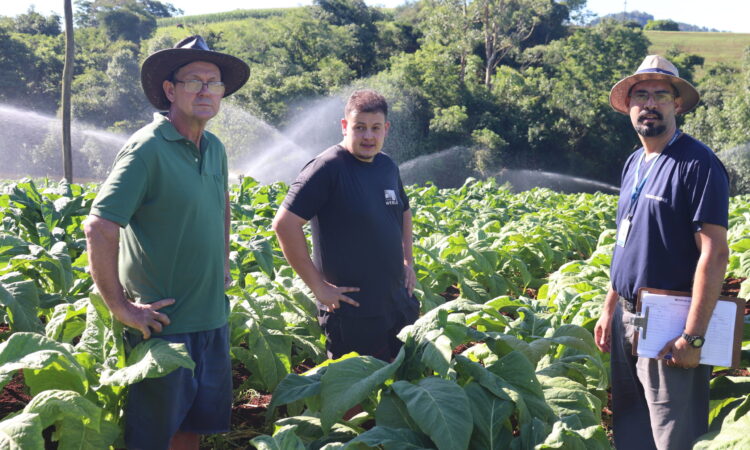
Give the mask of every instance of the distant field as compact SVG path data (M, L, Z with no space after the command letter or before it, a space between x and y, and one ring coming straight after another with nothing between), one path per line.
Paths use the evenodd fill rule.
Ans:
M735 64L743 58L744 50L750 46L750 34L746 34L711 32L681 32L659 31L645 31L644 33L652 43L648 51L653 54L665 54L668 49L675 47L684 52L700 55L705 58L704 67L715 63L722 62L730 64ZM696 75L700 77L700 70Z

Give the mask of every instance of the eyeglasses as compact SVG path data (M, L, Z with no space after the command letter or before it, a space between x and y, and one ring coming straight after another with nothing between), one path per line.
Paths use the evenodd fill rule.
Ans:
M649 100L649 98L653 97L656 104L669 104L675 100L675 95L670 92L657 92L652 94L647 92L637 92L630 95L631 101L637 104L642 105L646 104Z
M203 82L199 80L174 80L173 83L183 83L185 86L185 90L186 92L195 94L200 92L205 85L209 93L214 94L223 94L225 90L225 84L220 81L215 81Z

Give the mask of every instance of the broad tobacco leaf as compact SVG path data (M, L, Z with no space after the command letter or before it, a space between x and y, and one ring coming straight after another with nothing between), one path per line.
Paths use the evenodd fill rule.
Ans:
M306 448L301 439L295 434L296 426L292 425L288 425L280 428L275 432L273 436L262 435L251 440L250 443L255 446L257 450L305 450Z
M88 387L87 376L84 368L80 366L73 354L69 345L59 343L35 333L18 332L11 335L4 343L0 344L0 386L4 386L13 376L17 371L23 369L26 383L31 389L33 394L49 389L57 389L72 390L84 395Z
M355 449L360 448L366 449L383 447L384 449L403 450L425 450L433 448L432 442L425 436L421 433L408 429L377 426L359 435L348 443L347 448L351 448Z
M55 390L46 390L33 397L24 409L24 413L31 413L38 414L43 428L47 428L54 423L62 420L67 417L73 419L83 425L99 431L101 423L102 409L78 393L73 391Z
M509 419L516 406L511 401L498 398L475 382L471 382L464 387L470 403L474 425L469 448L473 450L502 450L510 448L513 437Z
M416 385L405 381L398 381L392 384L392 388L405 403L410 415L418 425L421 431L429 436L439 450L463 449L468 447L473 426L471 409L465 392L458 384L452 381L434 377L421 379Z
M22 413L0 422L0 448L8 450L44 449L44 439L42 435L43 428L38 414Z
M272 400L268 408L267 418L271 417L275 408L278 406L290 403L320 394L322 387L321 379L322 375L317 373L309 376L298 375L294 373L290 373L279 383L273 393Z
M5 307L5 312L8 318L8 324L13 332L25 331L32 332L42 332L43 326L38 317L39 298L37 288L33 281L28 280L8 283L7 284L0 282L0 306Z
M324 432L328 432L332 425L342 417L345 412L375 392L377 387L383 384L392 377L405 358L402 350L394 361L390 364L369 356L350 358L329 365L321 380L322 384L321 396L322 400L321 420Z
M103 369L99 382L103 385L114 385L123 386L133 384L148 378L156 378L166 375L179 368L186 368L191 370L195 369L195 364L183 344L170 343L159 338L152 338L137 344L127 359L127 366L119 370Z

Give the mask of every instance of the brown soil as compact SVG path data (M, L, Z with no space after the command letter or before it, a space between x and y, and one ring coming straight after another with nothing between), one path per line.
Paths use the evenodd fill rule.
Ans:
M0 420L10 413L18 411L22 409L28 404L31 399L27 392L21 371L19 371L3 389L0 395Z
M740 291L740 287L741 283L746 279L744 278L727 278L724 282L722 289L721 295L731 297L737 297Z
M439 294L440 295L446 299L446 301L451 301L459 297L460 295L460 291L457 286L453 285L452 286L448 286L445 291Z

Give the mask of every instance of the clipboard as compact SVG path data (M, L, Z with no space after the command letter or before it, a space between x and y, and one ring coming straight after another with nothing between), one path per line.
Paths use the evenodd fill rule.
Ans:
M636 307L635 317L631 320L631 324L637 327L633 344L633 355L643 357L656 357L656 353L670 340L681 334L684 329L691 300L691 292L644 288L639 289ZM701 364L735 368L739 368L743 333L745 299L720 296L706 332L706 342L701 352Z

